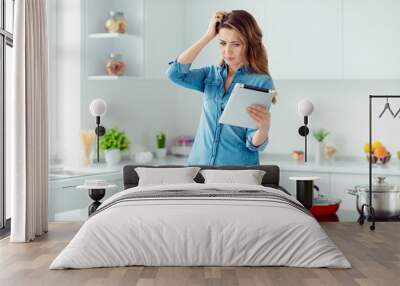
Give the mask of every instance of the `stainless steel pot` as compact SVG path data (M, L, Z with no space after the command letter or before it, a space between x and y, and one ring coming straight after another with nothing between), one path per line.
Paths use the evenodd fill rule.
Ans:
M372 186L372 205L374 209L376 218L385 218L400 217L400 186L391 185L385 182L385 177L377 177L375 182ZM358 185L353 189L349 189L348 193L356 196L356 204L357 210L361 216L362 213L361 210L363 204L369 204L369 186L364 186ZM369 216L369 209L364 207L364 215Z

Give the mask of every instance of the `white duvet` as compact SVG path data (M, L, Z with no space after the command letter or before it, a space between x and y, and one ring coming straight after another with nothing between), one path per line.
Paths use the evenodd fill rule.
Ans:
M289 205L257 199L235 199L229 198L188 198L154 199L134 201L126 201L116 204L89 218L84 224L72 240L50 265L50 269L105 267L134 265L157 266L192 266L196 265L231 266L280 266L350 268L350 264L313 217ZM232 190L263 190L283 195L281 191L261 186L230 184L183 184L136 187L118 193L106 200L100 207L117 198L130 192L162 190L201 190L205 187ZM296 201L292 196L284 195L292 200Z

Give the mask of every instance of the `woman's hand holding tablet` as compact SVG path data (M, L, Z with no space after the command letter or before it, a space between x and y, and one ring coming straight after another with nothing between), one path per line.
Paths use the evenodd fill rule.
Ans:
M269 120L270 116L269 112L270 106L272 102L272 98L276 95L276 91L254 87L242 84L236 83L223 113L218 123L233 125L247 128L260 129L268 128L268 126L263 126L269 124Z

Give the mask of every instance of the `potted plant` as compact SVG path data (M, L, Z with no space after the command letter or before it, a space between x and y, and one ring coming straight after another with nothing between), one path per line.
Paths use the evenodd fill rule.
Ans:
M329 132L323 128L318 129L313 132L313 137L317 140L318 144L316 149L315 158L316 163L318 163L320 162L322 157L323 157L325 144L324 140L329 134Z
M166 137L164 133L160 131L156 136L157 144L156 154L157 158L165 158L167 149L166 148Z
M103 150L107 164L112 165L116 165L120 162L121 156L120 152L128 148L130 142L124 133L120 131L115 128L110 128L100 139L100 150Z

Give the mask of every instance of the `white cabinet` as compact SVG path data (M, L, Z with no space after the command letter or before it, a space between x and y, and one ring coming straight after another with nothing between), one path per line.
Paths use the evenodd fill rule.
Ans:
M351 79L368 78L379 79L400 78L400 20L398 16L400 9L400 0L332 0L328 1L308 0L294 0L239 1L205 1L186 0L185 27L185 47L189 47L204 33L207 27L209 17L217 10L245 9L254 15L262 30L268 54L271 73L274 79ZM200 54L195 62L196 66L217 64L220 58L218 49L217 41L212 41Z
M145 0L144 16L144 55L145 59L144 70L144 76L147 78L161 78L166 79L166 71L168 67L168 63L178 57L184 48L184 40L185 20L190 22L190 18L186 18L185 11L185 0L170 0L166 1L154 0Z
M344 73L344 78L370 78L379 79L400 78L400 19L399 15L400 9L400 1L396 0L353 0L351 1L343 1L343 51Z
M196 41L206 30L209 19L214 12L218 10L229 11L233 9L243 9L251 13L257 21L263 33L264 44L267 49L271 73L274 79L317 79L342 78L341 43L341 0L322 1L312 0L301 0L295 1L291 0L243 1L222 1L205 3L200 1L192 0L186 2L187 26L185 34L186 41L185 45L188 47ZM195 62L196 66L217 64L220 58L217 41L212 41L200 54Z
M288 179L289 177L306 176L316 176L321 178L313 183L320 188L320 194L327 195L332 198L341 199L340 209L345 210L356 210L356 197L348 193L348 189L354 189L355 186L360 185L368 185L369 178L368 174L357 174L349 173L347 174L335 172L324 173L303 171L287 171L281 170L280 185L287 189L295 198L296 194L296 182ZM385 181L390 184L400 184L400 175L398 176L384 176L386 177ZM377 177L378 175L373 174L373 178ZM314 191L314 197L316 194Z
M341 199L341 203L340 208L344 210L356 210L356 197L347 193L348 189L353 189L357 185L364 185L368 183L368 175L348 174L335 174L335 173L331 175L331 180L332 184L331 189L331 196L335 198Z
M296 1L288 0L266 0L266 16L260 23L263 32L268 53L271 73L275 79L329 79L342 77L342 61L341 14L341 0L322 1L314 0L300 0Z
M93 202L88 195L88 190L82 189L78 189L77 186L83 184L86 179L102 179L112 184L118 185L116 188L107 189L105 196L102 200L103 201L114 194L123 190L122 173L114 173L110 174L103 174L88 176L84 176L77 178L72 177L68 179L49 181L49 190L48 211L49 221L82 221L86 219L88 215L88 206Z
M144 72L144 21L143 17L144 11L144 5L143 0L132 1L126 0L86 0L84 2L82 15L83 21L83 42L84 67L85 75L89 79L116 79L121 78L116 76L108 76L105 69L106 62L108 61L110 53L122 54L122 61L126 63L126 71L124 76L132 77L143 76ZM128 24L127 31L123 34L108 34L105 30L104 25L109 16L109 11L118 11L123 12Z
M328 1L306 0L229 1L225 0L218 1L172 0L167 1L151 0L84 0L82 20L83 32L82 41L84 73L89 79L111 79L120 78L106 76L105 65L110 52L121 53L127 64L126 75L131 77L166 78L165 73L168 61L172 60L201 37L207 29L209 18L217 10L245 9L255 16L263 32L265 44L267 48L271 73L274 79L347 79L370 78L379 79L400 78L400 18L397 13L400 9L400 1L394 0L332 0ZM105 34L104 23L108 16L109 11L123 11L128 22L127 34ZM220 58L217 41L216 39L203 50L195 61L194 66L217 64Z

